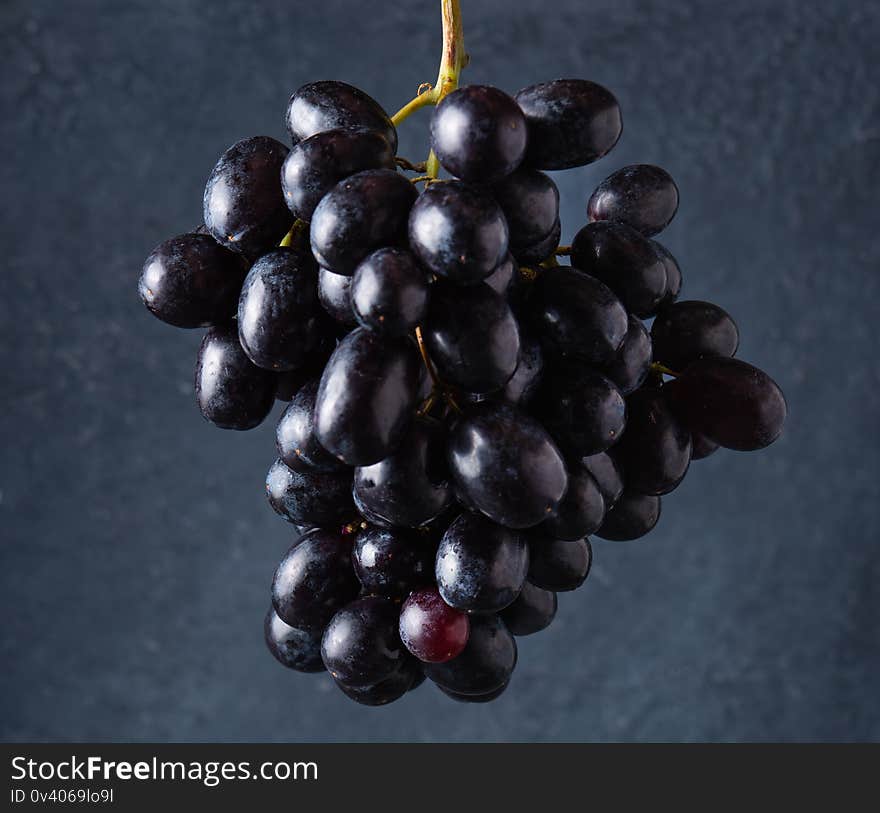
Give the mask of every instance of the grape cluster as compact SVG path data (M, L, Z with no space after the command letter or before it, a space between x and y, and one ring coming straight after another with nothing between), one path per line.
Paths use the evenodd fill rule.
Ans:
M586 201L587 222L568 247L560 247L559 191L545 171L584 166L611 151L622 131L619 103L607 89L586 80L559 80L527 87L514 97L489 86L466 86L446 94L430 122L432 157L451 177L405 175L427 169L398 157L396 126L372 97L335 80L311 83L293 93L285 117L293 148L267 137L246 138L221 155L204 189L204 225L159 244L144 264L139 293L153 314L174 326L208 328L198 354L195 387L204 418L223 428L248 430L265 420L276 398L289 402L276 426L277 456L265 480L269 504L300 533L276 569L264 631L269 649L283 665L306 673L327 670L344 694L361 704L378 705L395 700L428 678L450 697L463 702L488 702L505 691L517 661L516 638L548 627L557 611L557 593L575 590L587 579L593 557L589 537L626 541L646 535L659 520L662 497L679 485L691 462L725 448L747 450L765 447L779 436L787 409L780 388L763 372L736 358L738 326L723 309L706 301L678 301L682 278L676 259L653 238L674 218L679 201L674 179L655 165L631 165L609 175Z

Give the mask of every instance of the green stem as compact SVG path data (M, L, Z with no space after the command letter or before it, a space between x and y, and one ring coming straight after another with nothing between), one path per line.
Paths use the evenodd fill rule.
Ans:
M651 371L667 375L675 378L679 377L680 373L674 371L662 364L655 362L651 363Z
M426 106L439 104L447 95L458 87L461 72L468 62L468 57L464 47L462 20L459 0L441 0L441 11L443 34L443 50L436 83L429 89L419 94L392 116L392 123L396 126L417 110ZM429 177L436 178L439 173L439 162L432 150L426 162L426 172Z

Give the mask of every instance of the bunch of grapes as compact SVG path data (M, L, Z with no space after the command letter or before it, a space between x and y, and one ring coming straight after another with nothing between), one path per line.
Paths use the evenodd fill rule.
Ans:
M271 653L284 665L302 672L328 671L345 695L368 706L392 702L428 678L459 702L486 702L504 692L517 662L516 636L534 634L552 623L559 593L580 588L591 570L590 536L627 541L648 534L660 517L661 498L679 485L690 464L721 447L746 451L765 447L779 436L787 411L781 390L765 373L735 358L739 330L724 309L704 301L679 301L682 275L674 256L653 238L673 219L679 190L668 173L653 165L628 166L611 174L587 199L587 224L561 248L558 189L546 172L585 165L608 153L622 134L619 104L608 90L587 80L559 80L527 87L513 97L489 85L444 89L431 120L431 155L420 165L397 156L396 122L366 93L335 80L307 84L292 95L285 119L294 146L260 135L232 145L215 165L204 192L204 225L160 244L147 258L140 281L140 296L153 314L174 326L207 328L196 362L196 397L203 416L221 428L247 430L266 419L276 398L289 402L276 426L277 456L265 480L269 502L300 534L276 569L264 634Z

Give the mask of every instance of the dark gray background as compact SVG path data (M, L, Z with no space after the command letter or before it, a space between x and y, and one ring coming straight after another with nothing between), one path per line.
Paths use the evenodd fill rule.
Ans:
M366 710L343 699L326 677L289 674L265 652L260 631L270 577L293 532L265 506L262 480L273 455L272 418L258 431L240 434L213 429L196 412L190 382L199 332L174 331L146 314L135 293L141 262L155 243L200 222L202 186L216 158L228 144L251 134L283 135L281 121L289 92L307 81L331 77L353 82L394 110L435 74L440 43L435 0L300 3L293 0L6 2L0 11L3 290L0 302L2 377L0 736L7 740L840 740L880 738L878 377L878 92L876 3L583 0L464 2L469 82L490 82L509 90L559 76L587 77L608 85L621 100L626 129L617 150L594 166L556 175L564 200L564 242L583 224L586 197L601 177L629 162L663 164L679 182L683 206L662 239L681 260L687 297L717 300L737 318L743 336L740 355L774 374L787 393L791 413L785 437L761 454L723 452L694 466L651 537L635 543L595 542L595 570L582 591L562 597L559 616L548 632L522 640L516 680L501 701L485 706L458 706L427 685L390 708ZM417 159L425 154L425 113L401 128L401 154Z

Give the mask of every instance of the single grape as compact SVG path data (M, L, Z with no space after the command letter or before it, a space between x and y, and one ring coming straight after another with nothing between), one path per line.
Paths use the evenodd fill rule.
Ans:
M515 601L501 612L501 617L511 634L519 637L534 634L548 627L556 615L558 604L556 593L542 588L537 587L527 580Z
M339 81L324 80L307 84L301 87L291 96L285 116L286 127L294 143L300 142L318 133L330 130L355 128L373 130L380 133L390 145L392 153L396 153L398 140L396 130L388 115L376 101L360 89Z
M650 241L633 228L621 223L596 222L588 224L577 233L572 244L572 265L604 282L620 299L629 312L642 318L653 315L666 292L666 268Z
M415 409L421 363L415 346L407 339L385 339L359 327L347 335L339 344L328 362L321 379L315 409L315 435L323 447L348 465L363 466L370 465L386 458L398 447L406 432Z
M542 172L527 168L520 168L493 186L492 194L504 213L509 229L511 252L516 253L518 249L527 248L547 239L559 221L559 190L551 178Z
M594 478L601 493L604 501L606 512L614 505L624 491L624 484L622 470L614 457L605 452L585 457L580 462Z
M674 370L683 370L692 362L704 357L734 357L739 344L738 329L733 319L719 306L704 301L679 301L662 310L652 324L651 334L656 360Z
M412 591L432 582L436 547L430 543L425 534L401 529L387 529L370 527L358 533L354 546L352 559L355 572L365 591L370 594L395 599L402 599Z
M612 360L604 369L604 373L617 387L622 395L628 395L638 389L646 379L652 360L652 342L648 332L642 321L636 317L630 315L628 330L623 342Z
M692 446L691 461L700 460L710 456L720 448L717 443L698 433L692 433Z
M534 526L555 512L567 488L568 480L563 458L550 436L538 422L510 404L492 402L471 407L451 428L447 448L449 465L458 489L472 505L495 522L510 528L524 528Z
M528 548L520 534L498 525L478 514L466 512L451 524L445 533L438 548L436 562L436 578L439 591L445 602L455 609L471 613L491 613L500 611L514 601L522 588L528 569Z
M363 687L359 686L350 686L339 681L335 681L338 688L349 698L362 705L371 706L382 706L395 701L414 688L421 671L416 667L410 664L405 664L390 675L376 684Z
M576 364L559 364L546 374L533 405L533 411L568 458L580 458L605 451L619 441L626 424L626 408L624 399L614 384L599 372Z
M324 630L321 648L322 658L327 669L336 680L349 686L364 687L373 685L389 677L409 660L409 655L402 645L398 631L398 608L392 601L381 597L367 596L356 600L337 611Z
M635 164L618 170L604 180L593 193L587 204L587 212L590 222L611 221L624 223L649 237L660 232L671 222L677 211L679 202L678 188L670 175L660 167L647 164Z
M588 538L570 541L554 539L538 531L532 533L529 544L530 554L530 566L527 580L537 587L556 592L574 591L583 584L590 572L592 561L592 550Z
M431 147L442 165L453 175L466 181L485 183L499 180L514 171L521 162L525 153L527 133L523 114L514 100L501 90L490 86L470 85L449 93L435 108L431 121Z
M618 458L627 474L627 487L641 494L662 495L671 492L685 476L691 459L691 434L673 414L666 400L663 390L644 389L632 394L627 401L627 427L619 446Z
M345 330L349 331L358 325L352 306L350 289L352 280L351 276L334 273L328 269L321 267L318 276L318 298L327 313Z
M409 652L421 661L427 663L441 663L457 657L465 647L469 636L470 622L467 614L447 605L436 588L425 588L411 593L404 602L400 613L399 626L400 637Z
M273 510L289 522L299 525L309 524L323 527L341 525L349 521L357 514L351 495L351 475L349 471L327 473L307 469L298 464L296 468L291 468L278 458L270 468L266 480L267 497Z
M643 536L653 529L659 519L661 511L661 497L652 495L643 495L629 491L625 491L607 514L602 526L595 534L599 537L610 540L633 540Z
M471 284L479 282L491 275L508 253L508 225L498 204L485 189L458 181L444 181L431 184L418 199L412 209L409 221L409 246L429 271L458 284Z
M514 252L519 263L523 265L536 265L551 257L559 245L561 234L561 223L558 218L551 230L545 238L529 246L518 248Z
M433 425L421 420L415 420L397 450L388 457L374 464L356 468L354 475L354 497L359 510L371 520L383 525L414 528L422 527L438 517L451 505L453 498L445 456L445 433Z
M334 129L317 133L295 144L285 160L281 172L282 189L288 208L298 218L309 221L322 197L338 183L348 177L362 171L374 169L395 169L393 149L387 139L379 132L360 129Z
M429 278L412 253L402 248L382 248L367 256L357 267L353 276L350 291L351 303L358 322L363 326L379 334L390 336L404 335L412 330L424 319L428 305L429 291Z
M304 366L323 341L327 332L326 317L317 296L317 269L312 258L305 253L288 248L276 248L259 259L251 268L242 288L238 309L238 326L239 338L246 354L259 367L278 371L295 369Z
M359 585L351 565L351 539L338 532L325 529L314 529L307 532L291 546L277 567L272 584L272 603L277 614L286 623L296 628L320 635L333 614L357 596Z
M289 149L271 137L257 136L240 141L228 149L217 162L207 182L203 199L205 225L218 243L249 257L256 257L277 246L291 226L293 218L285 203L279 182L281 168Z
M234 316L242 282L246 273L242 258L219 245L212 237L202 234L184 234L165 241L156 247L145 261L139 283L139 294L146 307L158 318L171 325L184 328L209 326L227 321Z
M280 418L276 428L276 447L281 460L290 467L323 472L338 472L344 470L346 466L322 447L315 436L315 419L314 415L319 379L313 379L304 384L298 391Z
M651 243L664 265L666 276L666 281L665 292L657 308L658 312L675 302L679 295L682 285L682 276L680 268L676 259L665 246L656 241L652 240Z
M755 367L740 360L728 358L704 358L691 363L680 377L666 385L672 407L692 432L697 432L727 448L743 451L750 451L766 447L780 436L787 413L787 405L781 389L767 374Z
M628 317L625 309L614 293L600 281L579 270L567 266L542 270L532 286L527 305L529 321L548 353L559 356L569 356L590 364L603 364L611 361L624 339L628 329Z
M483 393L500 389L508 382L517 367L520 348L520 337L517 322L505 298L483 283L462 288L448 284L438 283L433 286L423 336L429 354L436 367L441 379L468 392Z
M605 513L605 503L601 492L594 478L582 464L574 464L569 467L569 485L565 496L559 505L555 516L549 517L537 528L549 536L563 540L577 540L595 532L601 526Z
M321 635L291 627L280 618L271 606L265 617L264 626L264 638L269 651L283 665L294 670L307 673L322 672L325 668L320 653Z
M417 195L414 185L400 173L387 169L361 171L338 183L323 197L313 213L310 228L310 235L312 251L319 264L339 274L351 275L359 263L371 252L384 246L397 244L405 240L409 214Z
M529 86L518 92L515 99L525 116L528 130L528 144L524 164L543 170L568 169L593 162L611 150L619 139L622 129L622 120L617 100L610 91L593 82L577 79L561 79Z
M224 429L246 430L253 428L262 422L269 413L274 402L277 379L275 374L255 366L245 354L240 345L235 322L211 328L207 331L199 350L195 376L195 387L198 405L203 417Z
M430 663L424 667L427 677L443 689L459 694L472 695L484 695L502 688L509 681L517 661L517 648L515 640L497 615L471 616L470 621L470 631L467 644L458 656L442 663Z
M520 333L520 351L518 363L513 375L505 385L501 395L508 401L526 408L539 390L544 372L544 355L539 342L530 336Z

